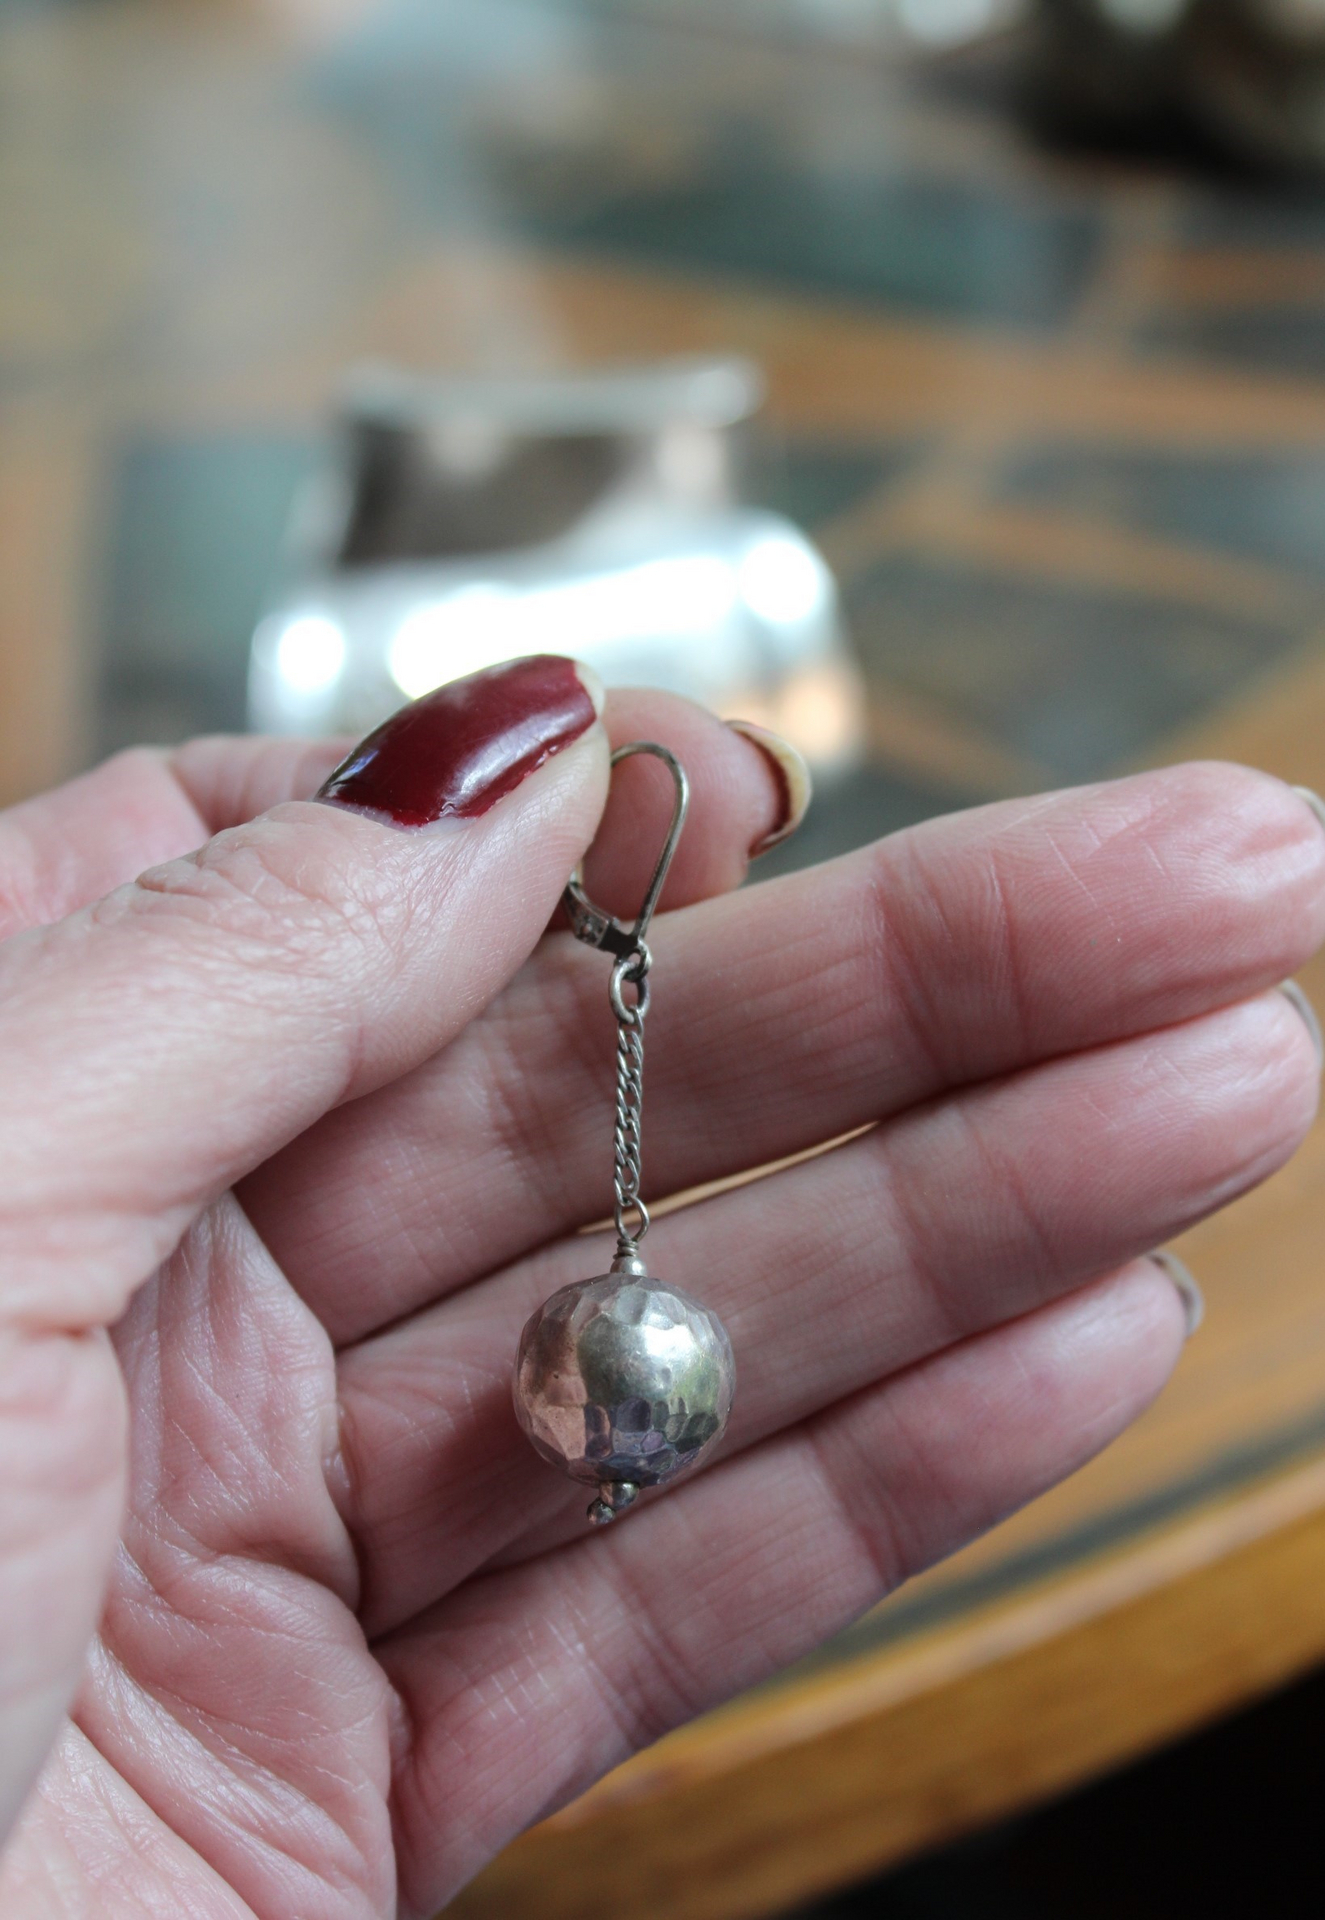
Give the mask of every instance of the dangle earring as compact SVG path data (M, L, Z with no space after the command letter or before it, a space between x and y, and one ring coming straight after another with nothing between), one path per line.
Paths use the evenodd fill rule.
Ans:
M734 1366L729 1336L718 1317L680 1289L650 1276L639 1249L650 1219L640 1195L643 1034L649 999L650 951L645 937L684 823L688 802L687 776L672 752L657 744L640 740L614 751L611 765L641 752L658 757L670 770L677 791L670 827L636 922L630 930L587 899L577 870L563 898L576 937L616 956L608 995L618 1026L614 1169L616 1252L608 1274L568 1285L550 1297L527 1322L519 1344L513 1383L515 1414L536 1452L576 1480L597 1487L587 1515L594 1524L607 1524L634 1502L642 1488L666 1484L710 1450L725 1427L734 1391Z

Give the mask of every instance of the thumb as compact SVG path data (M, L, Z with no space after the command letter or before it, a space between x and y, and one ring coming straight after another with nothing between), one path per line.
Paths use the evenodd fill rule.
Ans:
M559 657L536 656L470 676L402 710L352 753L312 802L283 804L53 926L17 936L0 948L0 1320L16 1326L86 1328L114 1320L134 1287L165 1257L201 1206L336 1104L392 1079L445 1045L500 989L536 943L570 871L592 838L607 790L608 747L598 719L602 696L585 669Z

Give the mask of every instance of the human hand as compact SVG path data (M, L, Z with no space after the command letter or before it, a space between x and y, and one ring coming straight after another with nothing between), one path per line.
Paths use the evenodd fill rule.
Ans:
M816 870L730 893L781 803L762 754L702 713L659 695L614 695L601 725L566 686L524 726L562 749L475 818L412 831L306 799L337 758L332 750L238 740L126 757L0 820L0 1828L18 1818L0 1869L5 1920L72 1914L334 1920L431 1913L506 1840L648 1739L786 1662L1085 1460L1149 1403L1181 1350L1183 1303L1145 1250L1266 1175L1291 1152L1314 1114L1319 1069L1306 1027L1274 986L1325 938L1325 833L1301 798L1269 776L1195 765L937 820ZM739 1397L716 1464L601 1534L586 1530L583 1494L533 1457L510 1411L509 1369L522 1320L554 1287L605 1268L603 1247L577 1231L608 1212L612 1032L602 958L543 928L603 809L609 738L662 738L691 770L694 807L655 934L644 1170L654 1196L743 1172L877 1123L835 1150L657 1220L649 1263L721 1313L737 1350ZM594 896L627 911L670 799L635 762L617 784L588 877Z

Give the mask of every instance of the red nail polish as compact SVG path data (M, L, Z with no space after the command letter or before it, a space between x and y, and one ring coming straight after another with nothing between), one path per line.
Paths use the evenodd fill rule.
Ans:
M553 755L582 735L597 718L597 709L572 659L540 654L511 661L446 684L401 709L368 735L327 779L316 798L386 817L402 826L421 826L446 817L469 819L483 814Z

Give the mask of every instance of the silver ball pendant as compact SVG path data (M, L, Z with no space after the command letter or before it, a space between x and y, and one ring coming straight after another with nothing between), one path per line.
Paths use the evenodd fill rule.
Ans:
M640 1489L665 1484L709 1453L724 1430L733 1397L735 1374L730 1340L719 1318L681 1290L649 1276L639 1256L624 1256L609 1274L569 1285L551 1296L527 1322L520 1341L513 1380L515 1414L537 1453L576 1480L599 1488L587 1514L596 1525L611 1521L637 1498Z

